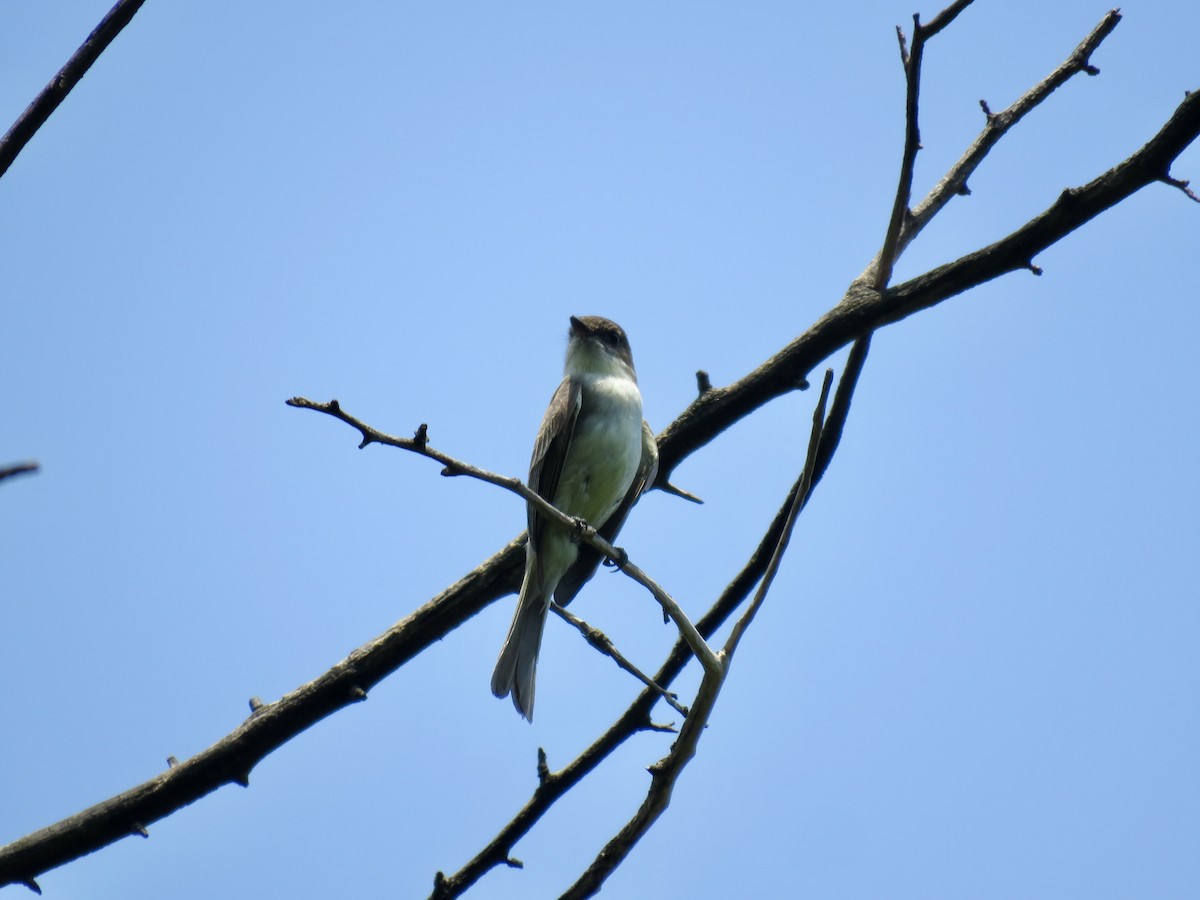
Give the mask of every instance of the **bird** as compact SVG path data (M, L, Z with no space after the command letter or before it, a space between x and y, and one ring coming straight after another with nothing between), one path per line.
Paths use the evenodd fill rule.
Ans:
M658 452L653 432L643 417L643 405L627 334L617 323L599 316L571 316L563 378L552 397L534 443L527 486L568 516L586 521L611 543L639 495L653 485L658 470ZM534 709L536 666L551 598L565 607L595 572L603 556L565 528L548 520L527 505L528 536L524 574L514 616L491 678L491 690L498 699L509 695L518 712L531 723Z

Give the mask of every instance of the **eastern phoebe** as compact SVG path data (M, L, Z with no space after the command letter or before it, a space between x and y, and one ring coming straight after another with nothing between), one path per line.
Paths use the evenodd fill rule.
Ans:
M596 316L572 317L563 378L549 404L536 439L530 466L528 486L569 516L584 519L611 543L636 499L655 479L659 457L653 433L642 418L642 403L627 335L615 322ZM564 607L593 575L602 558L596 550L574 538L569 531L538 516L531 505L528 510L528 536L525 572L515 614L492 677L491 688L497 698L511 694L515 708L532 722L537 659L552 595Z

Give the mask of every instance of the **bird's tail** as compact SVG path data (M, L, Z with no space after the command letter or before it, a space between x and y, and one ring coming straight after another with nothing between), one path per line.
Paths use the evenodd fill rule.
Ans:
M548 593L534 586L534 579L526 578L512 623L496 664L491 681L492 692L497 698L511 694L513 703L519 713L531 723L534 705L536 666L550 600Z

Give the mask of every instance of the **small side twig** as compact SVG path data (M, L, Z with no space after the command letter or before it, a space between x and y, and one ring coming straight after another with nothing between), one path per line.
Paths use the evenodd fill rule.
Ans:
M294 397L286 401L289 406L323 412L358 429L362 437L359 448L375 443L398 447L438 461L444 465L443 474L464 475L498 486L517 494L537 509L540 515L577 534L584 541L616 564L624 573L649 591L675 623L706 671L716 671L721 668L716 655L674 599L639 567L630 561L625 553L608 542L589 524L573 518L559 510L517 478L504 476L473 466L435 449L427 443L427 426L422 425L413 439L401 438L381 432L344 411L336 399L322 404L301 397Z
M1121 20L1120 10L1109 11L1062 63L1004 110L994 113L985 100L979 102L987 120L984 128L972 144L920 203L912 208L899 235L895 250L897 256L903 251L937 213L955 196L968 195L967 182L989 152L1009 130L1071 78L1080 73L1095 75L1100 71L1090 63L1090 57Z
M970 4L973 0L959 0L938 14L928 25L922 25L918 14L913 16L914 26L912 43L910 50L901 27L896 28L906 80L906 121L905 138L896 193L882 248L876 258L870 283L875 290L882 290L890 281L896 260L901 250L900 238L910 212L909 207L917 153L921 148L919 124L919 97L922 61L925 43L948 25Z
M2 480L24 474L31 474L40 471L40 466L37 462L29 461L10 465L0 469L0 480Z
M745 612L735 624L721 652L721 657L727 667L743 636L763 603L776 575L784 553L790 540L799 511L805 505L813 484L826 418L826 408L832 384L833 370L827 368L817 406L813 411L812 425L806 458L800 481L800 487L795 496L781 535L755 595Z
M578 630L590 646L612 659L618 666L638 679L643 685L659 694L664 701L684 717L688 716L688 709L678 702L678 695L663 688L646 675L616 649L615 645L605 633L556 603L551 603L551 610Z

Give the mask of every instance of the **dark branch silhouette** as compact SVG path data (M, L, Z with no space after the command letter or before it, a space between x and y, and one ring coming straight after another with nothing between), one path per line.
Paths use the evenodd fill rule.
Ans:
M18 155L80 80L100 55L131 20L145 0L119 0L110 10L78 49L31 103L0 140L0 177L6 172Z
M694 628L704 641L746 601L786 541L787 522L801 509L835 453L873 332L1003 274L1022 269L1034 270L1037 255L1089 220L1149 184L1161 181L1195 199L1186 182L1171 176L1171 164L1200 133L1200 92L1188 95L1165 124L1141 149L1082 187L1065 190L1048 208L1004 239L901 284L888 286L895 260L930 219L954 197L968 193L967 180L999 138L1074 73L1096 74L1088 57L1119 22L1119 13L1110 12L1061 66L1002 113L992 113L984 103L985 129L922 202L909 210L913 164L919 144L917 105L921 46L970 4L959 0L923 27L917 19L911 49L901 37L902 57L909 82L907 134L896 199L880 253L834 306L805 332L751 372L727 387L715 387L698 374L699 395L659 437L660 465L657 487L668 491L673 468L725 430L772 399L807 385L808 374L838 349L853 345L811 458L748 562ZM518 537L473 571L319 677L271 703L252 702L252 713L238 729L190 759L171 765L156 778L0 849L0 884L25 884L35 889L39 874L131 834L146 836L147 826L225 784L247 785L254 766L275 749L340 708L364 699L374 685L493 601L517 590L523 559L523 537ZM551 772L543 756L532 798L481 852L453 876L437 875L434 897L457 897L492 867L513 864L511 849L547 809L628 737L642 730L663 730L650 716L662 693L648 686L602 736L561 771ZM0 142L0 175L91 63L139 7L141 2L121 2ZM342 413L339 406L295 399L292 404L334 414L361 431L363 442L398 445L443 461L448 474L477 474L466 465L430 449L424 427L411 439L392 438ZM667 689L697 650L694 638L680 639L651 681ZM519 493L520 481L494 476L495 482ZM684 724L704 718L694 703ZM581 897L593 888L587 874L578 887ZM596 886L609 869L598 859Z
M40 471L40 465L35 462L23 462L0 468L0 481L24 474L32 474Z

